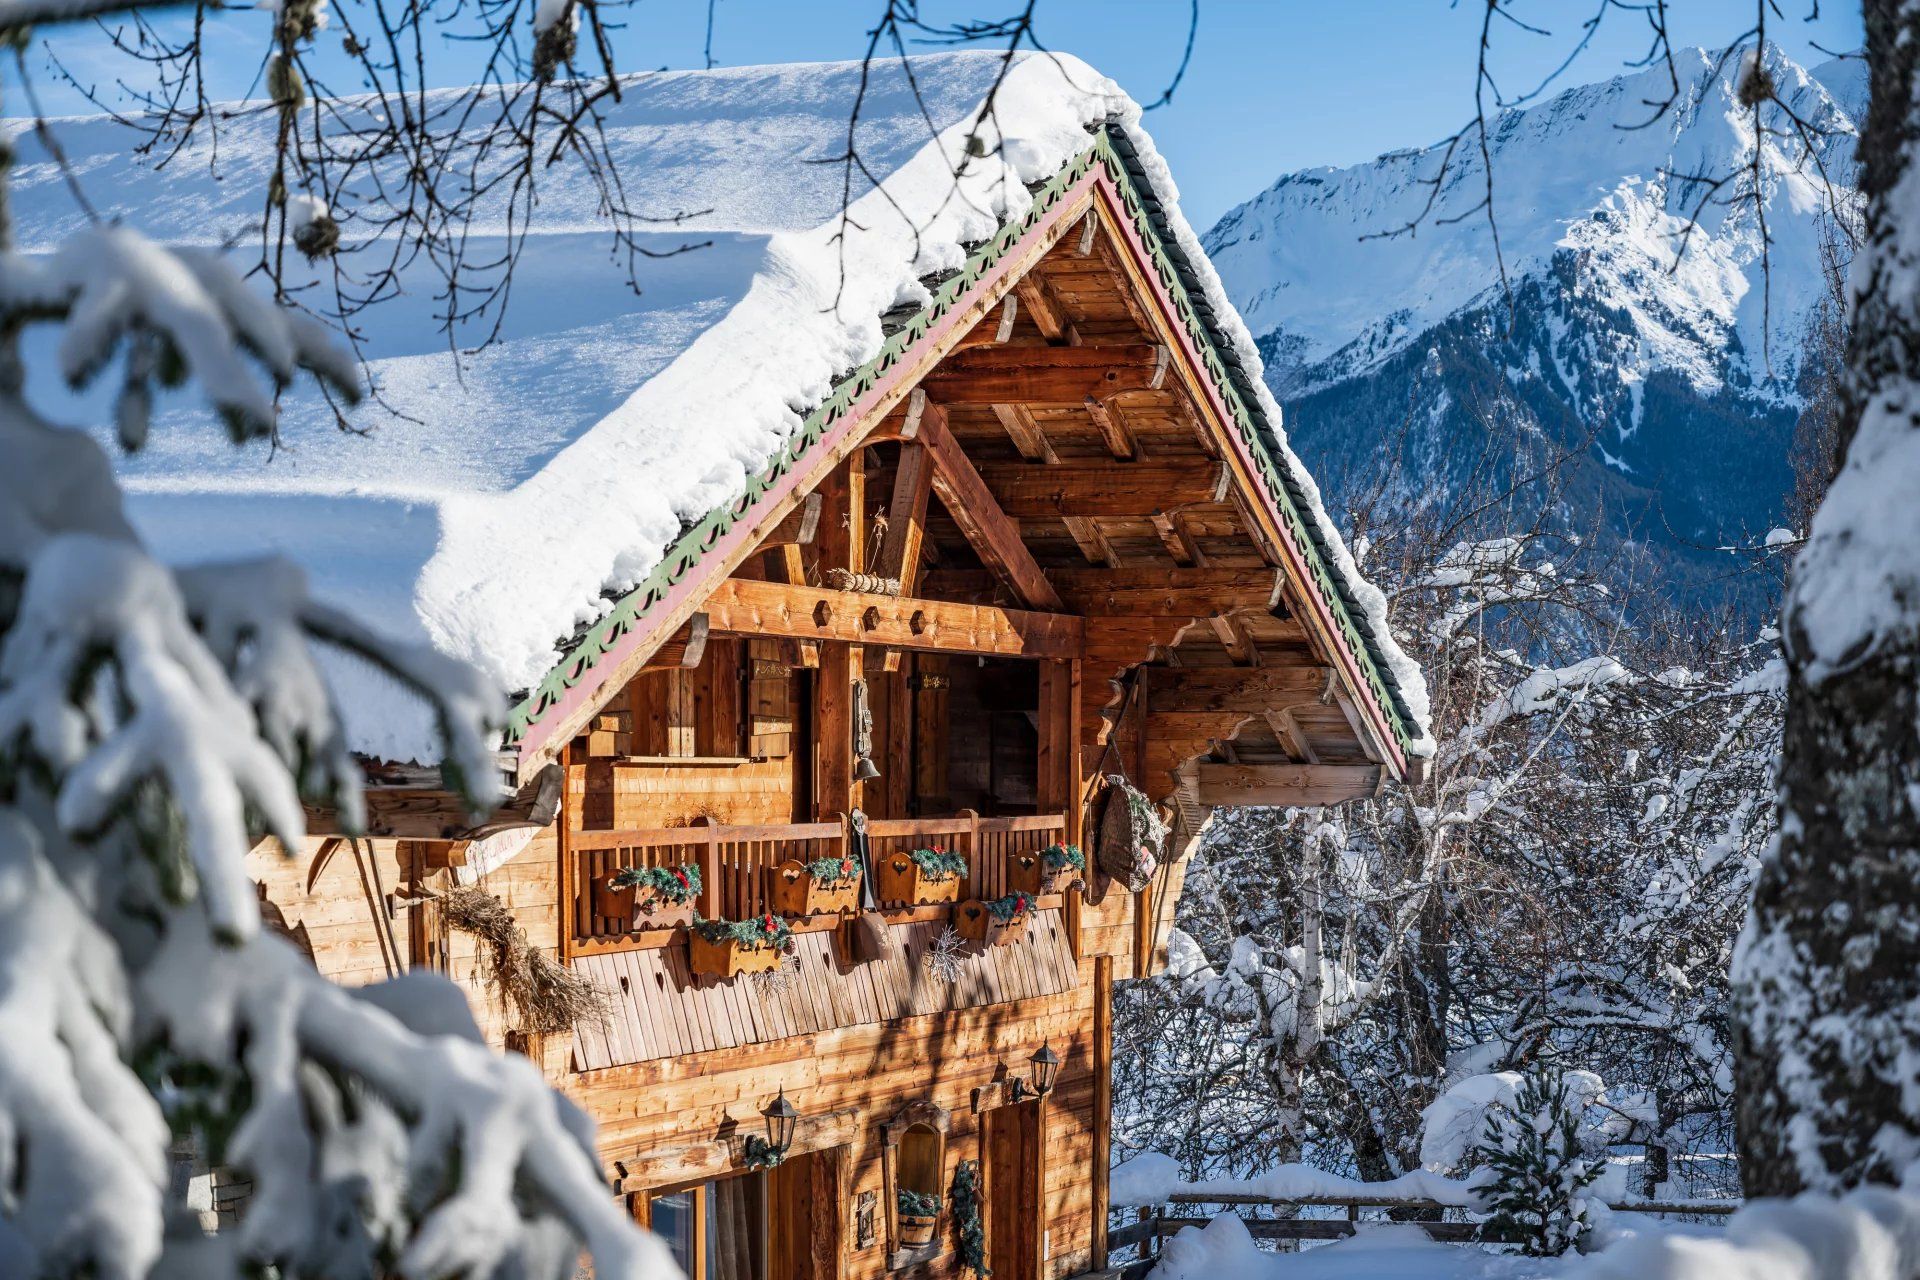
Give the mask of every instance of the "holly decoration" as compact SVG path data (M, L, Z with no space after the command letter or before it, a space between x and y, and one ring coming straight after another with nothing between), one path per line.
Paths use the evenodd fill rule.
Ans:
M697 918L692 927L705 940L712 943L732 942L750 949L771 948L790 953L794 947L791 930L784 919L769 913L739 921Z
M837 888L857 878L860 873L860 865L853 857L825 857L808 862L806 870L813 881L820 886Z
M1086 867L1086 860L1084 854L1077 846L1069 844L1056 844L1042 851L1040 856L1044 866L1050 872L1056 872L1069 868L1083 873Z
M983 906L995 921L1003 925L1010 924L1019 919L1031 909L1032 900L1026 893L1013 893L1000 898L986 901Z
M630 867L621 869L612 876L610 883L615 888L647 888L652 890L655 899L673 905L681 905L694 899L702 890L702 880L699 866L683 863L680 867Z
M908 855L917 867L922 878L930 882L945 882L966 873L967 861L963 854L948 851L939 845L928 849L915 849Z

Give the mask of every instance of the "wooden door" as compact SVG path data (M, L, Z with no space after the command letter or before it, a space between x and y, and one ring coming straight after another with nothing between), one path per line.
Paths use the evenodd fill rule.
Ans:
M844 1200L840 1182L845 1149L837 1148L792 1156L768 1173L768 1280L837 1280L842 1273Z
M989 1263L995 1280L1040 1280L1044 1224L1043 1165L1039 1101L997 1108L985 1113L985 1220Z

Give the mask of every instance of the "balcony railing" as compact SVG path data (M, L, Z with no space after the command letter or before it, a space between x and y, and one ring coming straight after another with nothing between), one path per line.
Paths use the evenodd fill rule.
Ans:
M782 863L841 856L848 850L848 831L842 821L805 824L738 826L717 823L675 828L569 832L568 843L571 872L571 920L575 941L643 946L664 943L660 930L635 929L633 921L594 914L594 882L627 867L700 867L703 889L695 903L702 917L740 919L770 910L768 871ZM994 898L1007 892L1007 863L1011 856L1036 852L1064 839L1066 822L1063 814L984 818L964 812L953 817L868 820L870 866L882 856L937 846L963 855L969 864L963 898Z

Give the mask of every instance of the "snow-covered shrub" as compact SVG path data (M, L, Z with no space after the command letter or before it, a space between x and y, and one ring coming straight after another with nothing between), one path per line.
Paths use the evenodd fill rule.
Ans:
M1566 1077L1556 1069L1527 1074L1511 1103L1497 1100L1487 1107L1482 1135L1466 1159L1477 1171L1473 1180L1481 1209L1488 1214L1481 1228L1485 1238L1515 1243L1529 1256L1555 1256L1579 1245L1591 1226L1587 1192L1604 1169L1604 1157L1589 1150L1582 1129L1584 1107Z

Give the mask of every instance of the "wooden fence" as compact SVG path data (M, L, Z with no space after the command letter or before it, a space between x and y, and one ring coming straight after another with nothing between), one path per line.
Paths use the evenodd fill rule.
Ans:
M1162 1241L1188 1226L1205 1227L1213 1218L1204 1214L1168 1212L1169 1207L1210 1205L1283 1209L1329 1207L1345 1209L1344 1217L1242 1218L1251 1236L1257 1240L1327 1241L1347 1238L1362 1225L1361 1210L1369 1209L1408 1214L1392 1220L1396 1225L1417 1226L1435 1241L1465 1243L1500 1240L1483 1235L1480 1223L1444 1220L1439 1214L1452 1207L1428 1198L1330 1195L1279 1199L1256 1194L1175 1194L1161 1204L1140 1208L1138 1220L1110 1232L1108 1241L1111 1251L1138 1246L1143 1260L1111 1269L1112 1277L1142 1275L1158 1253ZM1628 1200L1608 1204L1612 1211L1666 1215L1723 1216L1735 1212L1742 1202L1727 1200L1658 1201Z

